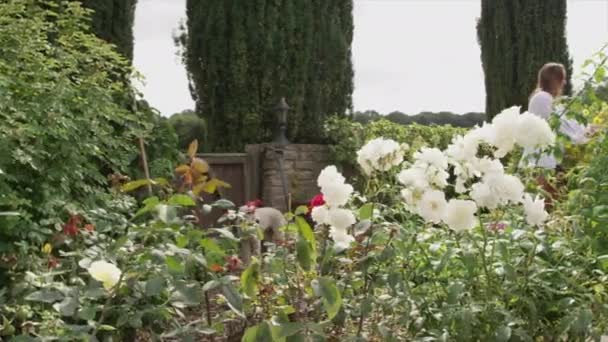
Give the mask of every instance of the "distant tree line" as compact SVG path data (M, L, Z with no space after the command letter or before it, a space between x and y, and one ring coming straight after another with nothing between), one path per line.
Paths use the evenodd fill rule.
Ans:
M422 125L450 125L456 127L470 128L474 126L483 124L486 118L484 113L479 113L471 112L463 114L457 114L449 112L440 112L436 113L430 112L424 112L414 115L409 115L399 111L395 111L385 115L373 110L360 112L360 111L354 113L353 118L354 121L362 123L366 123L381 119L385 119L398 124L407 125L415 123Z

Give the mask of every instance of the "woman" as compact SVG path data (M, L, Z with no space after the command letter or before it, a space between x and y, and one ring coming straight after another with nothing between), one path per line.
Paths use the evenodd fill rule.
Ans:
M566 84L566 71L563 65L558 63L547 63L539 71L538 76L537 87L530 98L528 107L528 111L548 121L550 116L554 111L554 100L561 95ZM574 144L581 144L587 142L589 138L589 135L593 133L593 127L588 128L579 124L577 121L566 118L563 113L560 113L560 131L571 139ZM560 167L556 159L553 154L541 154L539 157L539 150L525 148L522 161L526 161L528 166L560 171ZM538 180L543 189L552 197L556 196L557 190L551 185L547 181L542 175Z

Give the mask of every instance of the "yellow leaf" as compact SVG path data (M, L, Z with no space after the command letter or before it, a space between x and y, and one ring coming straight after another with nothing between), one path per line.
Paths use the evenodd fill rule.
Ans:
M231 188L230 184L227 183L220 180L216 178L212 178L207 182L203 184L202 191L212 194L216 192L217 188Z
M199 158L193 158L191 165L192 168L201 174L207 173L209 171L209 167L208 163L204 160Z
M206 182L208 179L208 177L204 175L194 175L193 180L193 184L200 184Z
M205 185L205 183L200 183L196 185L192 188L192 191L195 196L199 196L201 192L202 192Z
M194 139L189 145L187 154L190 158L194 158L198 150L198 140Z
M190 170L190 166L184 164L179 166L175 169L176 174L177 173L180 174L184 174L189 172Z

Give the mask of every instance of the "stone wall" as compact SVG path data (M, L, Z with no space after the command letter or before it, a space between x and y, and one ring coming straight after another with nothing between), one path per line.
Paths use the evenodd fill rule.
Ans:
M258 198L263 200L265 206L271 206L283 211L287 210L287 203L284 193L283 183L279 160L282 156L286 186L288 195L291 199L292 209L298 205L305 204L319 192L316 180L321 170L329 164L330 160L328 147L324 145L292 144L282 146L273 144L247 145L248 162L250 166L251 188L248 192L253 195L258 193Z

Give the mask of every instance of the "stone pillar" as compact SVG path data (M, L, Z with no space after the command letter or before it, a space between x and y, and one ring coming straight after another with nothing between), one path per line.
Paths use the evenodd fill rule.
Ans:
M247 150L250 155L251 169L258 168L259 172L251 171L249 177L259 177L259 182L254 179L250 182L259 184L252 186L252 194L259 193L266 206L273 207L283 211L287 211L286 200L284 196L282 177L278 159L281 155L278 151L282 152L284 170L287 190L291 198L292 209L299 205L306 204L314 196L320 192L316 181L320 171L330 163L329 150L327 146L323 145L297 144L279 145L273 144L249 145Z

